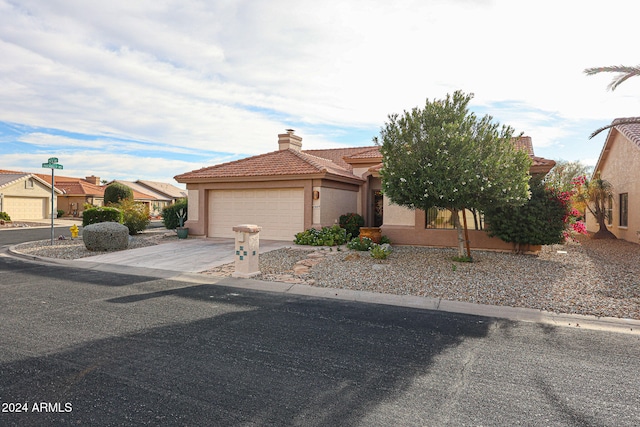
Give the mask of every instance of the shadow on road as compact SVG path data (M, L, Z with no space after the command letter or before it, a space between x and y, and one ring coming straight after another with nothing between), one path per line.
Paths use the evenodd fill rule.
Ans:
M138 310L166 296L213 310L211 317L184 322L178 317L169 325L104 339L88 340L68 350L2 364L3 399L53 402L72 403L73 412L13 414L11 419L22 424L141 425L357 425L379 405L404 393L417 376L428 372L435 356L465 340L486 336L494 320L393 307L379 307L365 304L269 294L210 285L200 285L165 291L111 298L104 302L123 314L123 322ZM119 284L135 284L132 278L119 275L113 279Z

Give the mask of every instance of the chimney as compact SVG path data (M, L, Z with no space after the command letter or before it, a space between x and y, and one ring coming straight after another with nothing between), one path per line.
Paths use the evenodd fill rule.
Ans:
M97 177L93 175L90 176L86 177L85 176L85 181L86 181L92 184L100 186L100 177Z
M297 151L301 151L302 143L302 138L294 134L294 129L286 129L287 134L278 134L278 138L279 150L283 150L292 149Z

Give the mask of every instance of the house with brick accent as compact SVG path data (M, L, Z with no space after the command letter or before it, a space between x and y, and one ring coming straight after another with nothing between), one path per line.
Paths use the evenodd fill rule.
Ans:
M377 227L396 244L439 246L456 246L458 238L443 210L430 211L412 210L392 204L383 196L380 174L382 156L377 146L372 146L317 150L302 150L302 138L290 130L278 136L278 150L181 174L174 177L178 182L186 184L188 195L189 218L185 225L191 235L211 237L234 237L233 227L240 224L256 224L262 227L261 238L292 241L296 233L309 229L336 224L342 214L354 212L364 216L366 226ZM477 224L478 230L470 230L471 247L479 248L511 249L511 245L496 239L489 238L482 228L480 213L469 212L472 224ZM534 174L545 174L555 165L554 161L534 156L531 138L521 137L513 142L529 153L533 163L530 172Z
M616 237L639 244L640 227L640 124L618 124L610 128L600 155L594 170L594 176L599 174L601 178L612 184L613 190L613 196L609 201L608 207L609 213L608 228ZM587 212L586 219L587 231L592 232L597 232L599 228L597 221L593 215ZM615 124L627 119L618 118L611 123Z

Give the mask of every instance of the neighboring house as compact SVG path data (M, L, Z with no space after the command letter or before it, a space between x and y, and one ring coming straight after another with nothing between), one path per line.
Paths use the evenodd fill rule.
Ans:
M161 214L163 208L172 204L178 200L187 197L186 191L170 184L151 181L146 181L138 180L134 182L130 181L116 180L115 182L121 183L131 188L134 194L134 200L146 204L149 209L150 215L157 216Z
M639 243L640 226L640 124L619 124L610 129L594 171L594 176L599 173L601 178L612 184L614 194L608 205L610 215L608 229L619 238L635 243ZM587 229L591 232L597 232L599 228L593 215L587 213ZM612 122L614 124L621 119L617 119Z
M40 220L51 218L51 185L36 175L24 172L6 171L0 170L0 211L7 213L13 221L20 220ZM55 189L53 194L58 196L61 194L61 190ZM57 210L55 196L54 198L54 213Z
M175 177L178 182L186 184L189 196L189 217L186 225L193 235L216 237L233 237L232 226L249 223L262 226L261 237L265 239L292 240L298 231L336 224L341 214L356 212L364 217L367 226L380 226L384 234L397 244L440 246L456 246L457 239L442 211L436 210L430 214L420 210L413 211L390 203L382 194L380 173L382 158L378 146L320 150L302 150L302 138L287 129L287 133L278 135L279 150L182 174ZM514 142L531 156L533 163L531 174L545 174L555 165L554 161L534 156L530 137L522 137ZM471 230L470 235L471 247L510 249L511 245L496 239L490 239L485 232ZM481 229L481 219L476 213L475 220Z
M188 195L186 190L177 187L173 185L168 183L151 181L143 180L137 180L135 183L159 193L172 200L172 204L181 199L186 199Z
M55 176L55 187L60 190L62 194L58 195L58 209L63 210L65 216L81 217L86 204L97 206L102 206L104 198L104 187L100 185L100 178L92 175L83 179L79 178L63 176ZM51 183L51 175L37 174L50 185Z

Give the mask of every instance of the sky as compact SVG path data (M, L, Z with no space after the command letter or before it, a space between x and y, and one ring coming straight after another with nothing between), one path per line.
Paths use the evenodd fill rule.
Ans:
M65 168L59 174L78 177L94 175L106 180L152 180L177 184L174 175L240 158L277 150L277 135L292 127L303 140L303 149L370 146L390 115L426 105L425 100L440 99L457 90L475 94L469 109L480 116L488 114L496 121L532 138L536 155L550 159L596 164L607 133L590 140L591 132L618 117L640 116L640 80L630 79L613 92L605 89L613 74L586 76L582 71L589 66L637 65L637 3L633 0L419 0L415 1L363 0L198 0L0 0L0 169L50 173L40 165L55 156Z

